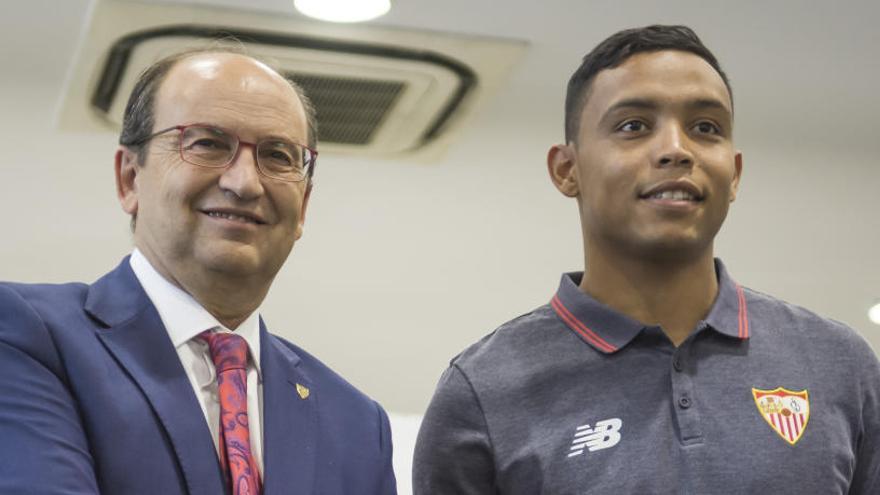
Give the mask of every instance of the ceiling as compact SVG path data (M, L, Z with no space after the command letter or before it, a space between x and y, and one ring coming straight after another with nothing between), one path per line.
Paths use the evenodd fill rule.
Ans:
M692 26L717 55L731 79L736 99L736 143L746 157L740 194L715 247L737 281L850 324L880 350L880 328L867 320L867 307L880 298L880 163L880 138L876 126L880 105L875 86L880 77L876 23L880 9L874 2L557 1L397 0L390 14L374 22L383 26L508 38L528 42L528 50L493 98L465 125L442 160L428 164L322 153L305 235L276 281L263 310L270 328L311 351L394 412L422 413L447 360L500 324L549 300L561 272L582 268L579 222L574 203L557 194L545 176L544 159L547 148L561 139L563 87L581 57L600 40L619 29L653 23L682 23ZM32 281L94 280L131 250L128 220L116 204L112 172L115 135L57 131L55 124L68 73L90 14L88 0L32 0L8 6L0 23L1 105L0 207L8 212L6 234L0 246L0 279ZM289 0L206 0L192 3L252 9L295 18Z

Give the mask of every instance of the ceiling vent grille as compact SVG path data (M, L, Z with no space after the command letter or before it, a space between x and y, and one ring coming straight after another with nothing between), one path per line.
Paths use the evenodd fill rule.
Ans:
M286 73L285 76L299 84L315 106L318 124L318 135L321 142L351 145L368 145L405 89L407 84L397 81L387 81L332 77L306 74Z
M203 48L232 40L235 45L275 66L279 71L300 84L316 106L320 151L337 151L386 156L438 150L449 145L451 131L496 87L525 46L517 42L378 28L335 30L331 27L299 22L293 18L202 6L146 3L116 0L95 0L91 22L73 67L59 122L61 128L119 130L126 101L140 72L160 58L190 48ZM259 31L241 26L260 26Z

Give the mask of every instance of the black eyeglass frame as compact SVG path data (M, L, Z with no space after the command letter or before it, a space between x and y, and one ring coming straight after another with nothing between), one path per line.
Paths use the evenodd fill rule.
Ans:
M190 164L201 167L218 169L228 167L239 153L241 143L253 147L254 159L260 174L271 179L295 183L307 180L311 182L317 162L318 151L310 147L291 140L284 140L310 151L311 157L310 162L302 164L306 171L301 179L288 179L271 175L262 169L257 151L259 144L264 141L252 142L244 141L235 133L218 126L205 123L192 123L172 126L131 142L122 144L128 146L141 146L156 137L174 130L179 131L178 150L181 160ZM235 139L235 147L227 162L221 165L209 165L193 162L185 158L183 147L183 133L189 128L195 127L218 130Z

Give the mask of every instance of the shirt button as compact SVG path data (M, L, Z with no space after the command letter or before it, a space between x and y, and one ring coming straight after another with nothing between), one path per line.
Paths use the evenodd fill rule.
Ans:
M686 396L682 396L679 400L679 404L682 409L688 409L691 405L692 403L690 398Z
M681 372L683 368L683 366L680 358L676 356L673 361L673 367L676 371Z

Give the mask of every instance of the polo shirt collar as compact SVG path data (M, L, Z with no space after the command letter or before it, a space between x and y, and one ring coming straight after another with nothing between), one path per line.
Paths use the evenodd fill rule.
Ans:
M715 258L715 268L718 279L719 291L715 301L705 321L713 329L728 336L744 340L750 337L748 308L743 288L731 278L722 262Z
M603 304L581 290L579 286L584 272L563 273L559 287L550 304L561 321L587 343L601 352L611 354L626 346L647 326L640 322ZM741 339L749 339L748 313L743 289L730 278L722 262L716 258L715 265L719 288L719 292L705 321L708 326L722 334Z
M213 329L222 332L233 332L223 325L190 295L161 276L139 250L135 248L130 258L130 264L135 275L149 298L155 307L175 348L177 350L206 330ZM259 308L246 318L234 332L246 341L256 369L260 375L260 367Z

